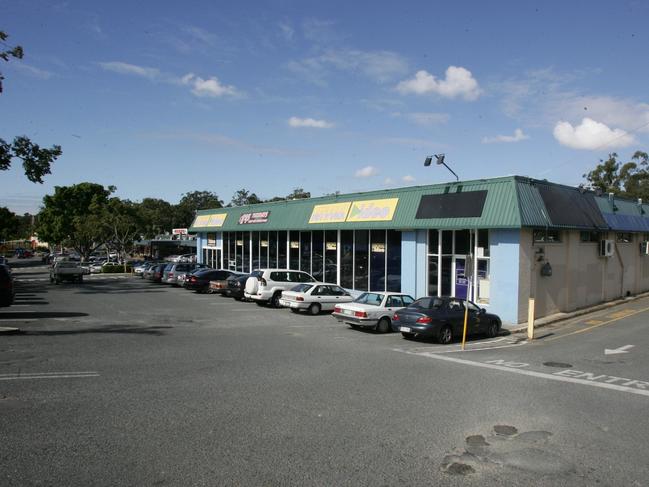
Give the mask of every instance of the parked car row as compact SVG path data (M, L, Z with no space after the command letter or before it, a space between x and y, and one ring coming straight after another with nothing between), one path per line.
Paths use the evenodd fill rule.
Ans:
M8 265L4 264L0 264L0 306L2 307L11 306L13 303L15 295L15 291L14 280L12 274L11 269Z
M443 344L447 344L461 337L466 316L468 334L494 337L499 334L502 324L500 318L469 301L451 297L425 297L415 300L411 295L395 292L365 292L354 298L352 292L332 283L319 282L307 272L283 269L260 269L247 274L221 269L212 269L200 264L169 263L165 264L153 264L143 272L143 277L155 282L175 284L195 292L219 294L236 299L255 302L259 305L288 308L293 313L304 311L313 316L329 310L334 319L355 329L369 329L379 333L400 332L405 339L431 338Z

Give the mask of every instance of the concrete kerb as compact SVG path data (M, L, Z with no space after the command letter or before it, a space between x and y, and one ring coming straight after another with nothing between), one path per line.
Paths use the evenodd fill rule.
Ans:
M645 292L640 294L603 303L589 307L580 309L570 312L558 313L535 320L535 329L541 328L553 324L598 311L610 308L631 302L642 298L649 297L649 292ZM511 333L527 333L527 323L502 327Z

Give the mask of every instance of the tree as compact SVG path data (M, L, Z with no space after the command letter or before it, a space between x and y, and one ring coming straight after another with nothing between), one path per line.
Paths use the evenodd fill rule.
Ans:
M223 202L215 193L207 191L192 191L194 192L185 193L176 207L176 214L178 225L182 228L189 227L193 221L197 210L204 209L211 209L223 207Z
M173 205L164 200L156 198L144 198L141 203L136 204L141 221L140 226L140 233L146 238L150 239L166 231L170 231L174 226L176 222L176 213Z
M85 182L70 186L56 187L53 195L46 195L43 199L43 207L39 215L39 221L37 229L40 238L51 243L71 246L81 255L83 260L87 260L92 252L105 243L110 237L105 221L109 197L116 189L112 186L105 188L100 184Z
M287 195L286 199L290 200L301 199L306 199L311 198L311 193L309 192L305 192L303 188L299 187L293 190L293 192L288 195Z
M141 221L137 206L128 200L123 200L116 197L110 199L104 209L104 216L101 223L106 227L107 239L107 243L111 249L116 251L120 259L124 264L124 270L126 273L126 254L132 251L134 242L138 235L141 227Z
M231 201L230 206L241 206L248 205L257 204L262 202L255 193L251 193L244 188L242 188L236 192L233 196Z
M606 193L613 193L619 196L631 198L641 198L647 200L649 197L649 156L646 152L636 151L629 162L623 164L619 162L617 153L611 153L607 160L600 160L600 162L594 169L583 176L588 181L590 188Z
M17 235L19 231L20 225L20 220L18 216L5 207L0 207L0 240L9 240L14 239Z
M62 150L60 146L54 144L50 149L42 148L37 144L33 143L27 136L19 136L14 138L11 144L0 138L0 170L8 170L11 166L12 160L16 158L22 160L24 170L25 174L29 181L34 182L43 183L43 176L51 173L51 164L62 154ZM8 62L10 58L23 59L23 48L20 46L14 46L6 50L0 51L0 59ZM9 36L4 32L0 30L0 42L5 43ZM3 90L2 82L5 78L0 71L0 94Z

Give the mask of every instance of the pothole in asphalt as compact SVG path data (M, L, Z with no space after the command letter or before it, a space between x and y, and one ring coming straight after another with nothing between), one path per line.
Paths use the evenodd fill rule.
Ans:
M458 476L468 476L478 472L498 468L507 468L538 475L553 475L562 476L576 474L576 467L563 457L555 452L556 448L549 444L552 434L547 431L538 430L519 432L516 427L508 425L495 425L490 436L472 435L466 437L464 448L459 448L445 456L440 467L441 471L449 475Z
M574 367L570 364L561 362L548 361L550 362L545 362L542 364L549 367L562 368L570 368Z

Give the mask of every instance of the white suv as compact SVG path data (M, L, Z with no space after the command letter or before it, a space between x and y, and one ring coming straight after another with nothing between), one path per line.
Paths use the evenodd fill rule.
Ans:
M274 307L279 307L279 302L282 291L289 290L297 284L309 282L316 282L316 279L306 272L283 269L261 269L252 272L246 282L244 296L249 299L255 300L258 304L269 303Z

